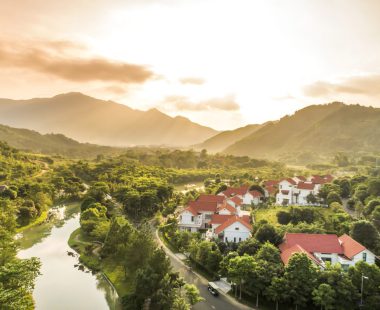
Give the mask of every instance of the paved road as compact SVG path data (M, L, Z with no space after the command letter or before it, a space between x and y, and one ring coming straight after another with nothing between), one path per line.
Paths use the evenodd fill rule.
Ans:
M356 211L349 208L348 209L347 202L348 204L348 199L342 199L342 206L343 208L346 212L347 213L356 220L357 216Z
M211 309L224 310L247 309L254 309L243 305L234 300L232 297L221 294L217 297L215 297L208 292L207 285L208 281L204 278L200 276L192 271L189 271L188 267L166 247L158 237L158 232L157 230L155 234L158 244L163 247L169 258L172 266L175 271L179 272L186 282L196 285L200 292L200 295L206 300L193 306L193 309L198 310L207 310Z

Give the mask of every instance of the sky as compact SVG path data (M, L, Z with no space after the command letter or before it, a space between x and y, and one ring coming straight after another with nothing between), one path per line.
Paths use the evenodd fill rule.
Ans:
M140 110L155 108L172 116L181 115L201 124L220 130L224 130L280 118L310 104L321 104L334 101L380 107L380 1L374 0L227 0L78 0L74 1L42 0L0 0L0 98L26 99L36 97L48 97L67 92L81 92L98 98L115 101Z

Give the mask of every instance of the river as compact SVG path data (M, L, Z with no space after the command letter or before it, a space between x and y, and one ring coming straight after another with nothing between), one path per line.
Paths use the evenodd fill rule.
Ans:
M61 207L59 210L63 216L61 220L57 220L53 223L44 224L30 228L24 231L20 241L22 250L19 251L18 257L22 258L39 257L42 264L41 271L42 275L37 278L35 288L33 294L37 310L89 310L118 309L117 294L105 278L100 274L93 274L86 268L82 271L77 268L79 263L77 254L67 245L70 234L80 226L79 221L78 205L70 205L67 207ZM69 255L69 252L74 252L76 255Z

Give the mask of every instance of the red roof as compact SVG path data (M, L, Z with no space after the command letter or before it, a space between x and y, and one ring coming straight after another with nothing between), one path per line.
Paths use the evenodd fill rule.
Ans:
M211 219L210 224L221 224L225 222L231 218L235 216L236 215L225 215L215 214L211 216Z
M233 197L229 199L231 200L231 201L235 203L235 204L240 206L241 205L243 201L240 197L236 196Z
M294 245L289 247L281 251L281 259L285 265L287 265L291 257L294 253L303 253L307 255L310 259L318 264L320 264L320 262L311 254L299 245L297 244Z
M249 186L247 185L243 185L243 186L236 188L234 188L230 187L226 189L223 193L226 197L229 197L237 195L243 195L248 192Z
M307 251L311 253L316 253L314 252L323 253L332 253L343 254L343 250L338 239L337 235L333 234L317 234L295 233L286 233L284 237L284 242L280 246L280 250L282 251L297 244Z
M269 180L267 181L266 181L262 184L266 187L271 186L277 186L279 182L278 180Z
M250 190L250 194L254 197L261 197L264 195L262 193L256 190L252 190L251 192Z
M198 214L196 209L190 206L188 207L181 212L187 211L191 213L196 216Z
M344 255L348 258L351 259L357 254L367 249L362 245L346 234L345 234L338 238L341 243L341 247L342 245Z
M243 219L243 218L236 216L234 216L232 217L223 223L215 229L215 233L218 234L222 232L227 228L236 222L238 222L245 226L247 229L252 230L252 226L247 222L246 223L246 218Z
M331 182L333 179L334 178L330 175L321 176L317 175L313 175L311 179L312 183L319 184L323 184Z
M224 204L218 208L218 210L219 212L224 209L227 209L229 212L234 213L236 212L236 209L232 206L227 203Z
M297 188L300 189L310 190L314 190L315 184L311 183L303 182L301 182L297 184Z
M213 195L202 194L198 197L197 201L202 202L212 202L223 203L223 202L225 198L223 196Z
M291 178L287 178L282 180L281 181L281 182L286 181L291 184L294 185L295 185L298 183Z
M333 181L334 177L332 175L328 174L329 175L324 175L323 177L326 181L327 182L329 183Z
M197 212L205 211L212 212L216 212L218 203L216 202L207 202L195 201L191 201L193 202L189 202L188 206L192 208Z
M277 191L278 189L276 187L272 186L267 186L269 187L266 187L267 192L268 190L269 195L274 195Z

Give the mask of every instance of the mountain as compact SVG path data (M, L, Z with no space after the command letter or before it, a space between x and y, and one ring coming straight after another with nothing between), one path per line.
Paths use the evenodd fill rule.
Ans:
M342 103L335 102L327 105L312 105L298 111L295 114L281 118L278 122L269 123L246 137L234 143L225 149L223 152L234 155L246 155L261 158L278 158L281 154L301 152L322 153L327 154L342 151L366 151L371 152L376 151L380 151L380 108L365 107L358 105L346 105Z
M5 141L11 146L15 148L30 152L54 155L61 155L73 158L93 158L100 154L105 155L114 155L123 153L126 150L121 148L116 148L85 143L80 143L61 134L48 134L42 135L35 131L24 129L13 128L5 125L0 125L0 141Z
M87 142L105 145L119 146L150 145L185 146L201 142L216 134L215 130L192 122L184 117L171 117L155 109L145 111L135 110L118 103L96 99L80 93L68 93L49 98L36 98L28 100L20 100L0 99L0 123L14 127L31 129L43 133L60 133L81 142Z
M251 124L253 125L248 125L244 127L238 128L234 130L224 131L208 139L202 143L195 146L196 149L205 149L212 153L220 152L235 142L240 140L245 137L260 129L264 125Z

